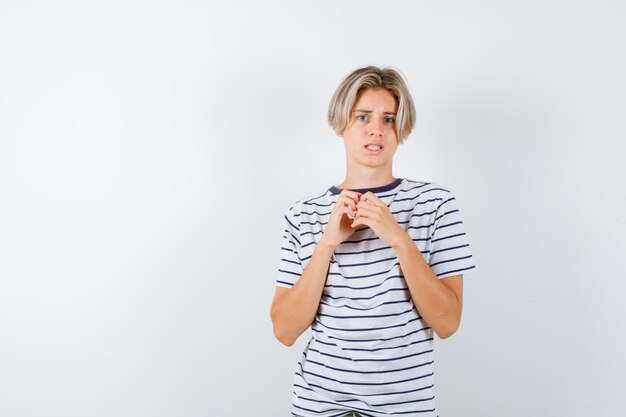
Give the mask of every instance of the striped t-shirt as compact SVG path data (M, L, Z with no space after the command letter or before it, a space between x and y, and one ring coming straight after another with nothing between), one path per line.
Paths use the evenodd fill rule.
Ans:
M315 320L312 324L312 336L302 355L295 372L292 414L299 416L340 416L353 411L365 416L381 417L390 415L436 417L433 354L433 331L421 317L413 303L394 250L388 246L368 227L356 231L335 249ZM465 273L475 267L455 197L448 188L436 184L399 178L387 185L368 189L353 190L363 193L371 191L386 203L398 223L411 237L435 274L439 279ZM298 200L285 212L283 241L276 285L288 288L293 286L302 274L323 232L341 189L333 186L322 193Z

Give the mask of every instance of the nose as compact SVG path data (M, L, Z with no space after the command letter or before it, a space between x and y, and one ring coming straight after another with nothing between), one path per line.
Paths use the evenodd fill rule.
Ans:
M381 121L377 119L379 118L374 118L370 125L370 130L369 134L370 136L381 137L382 135L382 130Z

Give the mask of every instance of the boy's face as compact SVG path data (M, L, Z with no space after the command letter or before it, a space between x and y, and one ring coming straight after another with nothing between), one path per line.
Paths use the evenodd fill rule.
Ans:
M395 126L397 107L396 100L390 92L384 89L366 89L359 94L351 113L348 125L340 137L343 137L346 149L346 154L350 164L372 167L390 165L398 145ZM382 149L367 149L370 144L380 145Z

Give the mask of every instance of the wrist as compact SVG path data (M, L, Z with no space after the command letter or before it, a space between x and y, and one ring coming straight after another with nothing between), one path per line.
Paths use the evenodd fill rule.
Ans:
M402 229L398 234L398 238L394 244L389 246L397 252L406 250L410 248L415 245L413 241L409 235Z
M333 253L337 246L330 243L329 243L325 240L323 236L320 240L316 245L316 250L318 247L320 251L321 250L325 252L327 251L331 253Z

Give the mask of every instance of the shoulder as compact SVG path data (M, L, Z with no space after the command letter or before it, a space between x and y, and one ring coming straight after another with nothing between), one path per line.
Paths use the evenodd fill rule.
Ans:
M405 179L402 187L401 192L424 199L440 199L445 200L454 197L452 190L447 186L438 182L420 181L408 179Z
M327 189L325 190L308 194L290 203L284 214L290 219L298 220L298 219L302 213L306 213L316 209L316 207L327 207L331 205L335 199L331 192Z

